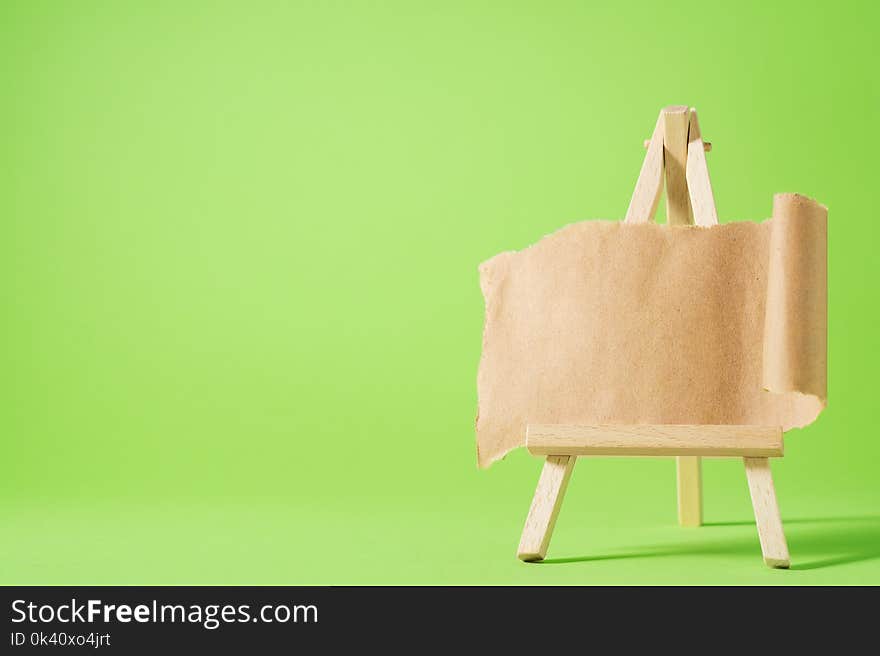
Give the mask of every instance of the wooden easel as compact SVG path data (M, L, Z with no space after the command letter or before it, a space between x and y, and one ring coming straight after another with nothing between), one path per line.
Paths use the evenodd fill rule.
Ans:
M696 527L702 524L701 457L743 457L764 561L769 567L788 568L790 560L780 516L768 458L784 455L781 427L725 425L622 425L594 426L529 424L527 428L526 445L529 452L546 458L518 548L518 557L525 561L539 561L544 559L569 478L578 456L676 456L677 462L678 516L680 525ZM653 220L665 179L667 204L667 223L675 225L695 224L708 227L718 223L705 155L710 146L701 139L696 110L683 106L672 106L660 112L625 219L628 223L642 223Z

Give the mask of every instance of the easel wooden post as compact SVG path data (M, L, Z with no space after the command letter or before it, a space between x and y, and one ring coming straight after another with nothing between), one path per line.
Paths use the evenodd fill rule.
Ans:
M784 455L781 427L714 425L630 425L608 426L544 425L530 424L527 428L526 446L532 455L544 455L546 459L523 531L517 555L523 561L538 561L544 559L570 476L578 456L676 456L677 462L678 518L681 526L701 526L702 519L701 457L743 457L764 561L769 567L788 568L790 561L769 466L769 458ZM660 112L624 222L641 223L653 220L665 179L668 223L675 225L695 224L708 227L718 223L705 155L710 146L702 141L695 109L675 105Z

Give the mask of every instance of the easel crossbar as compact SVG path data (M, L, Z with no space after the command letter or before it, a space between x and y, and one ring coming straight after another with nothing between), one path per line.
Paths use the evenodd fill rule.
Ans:
M555 424L544 425L529 424L527 428L526 447L532 455L579 456L694 456L717 457L783 457L783 440L781 427L728 425L586 425Z

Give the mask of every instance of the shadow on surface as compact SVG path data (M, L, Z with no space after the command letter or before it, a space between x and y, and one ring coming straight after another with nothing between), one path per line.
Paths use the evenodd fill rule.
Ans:
M880 516L876 515L864 515L862 516L828 517L814 518L797 518L789 519L783 518L783 525L796 524L831 523L856 522L880 522ZM714 522L705 522L702 527L722 527L745 526L755 526L755 519L748 519L750 520Z
M783 520L785 527L794 526L786 530L793 563L791 570L805 571L868 561L880 558L880 516L865 516L805 518ZM625 559L688 555L715 555L761 557L757 534L751 531L748 536L744 533L722 540L715 539L687 543L643 546L634 550L618 553L589 555L546 559L540 564L561 564ZM720 527L751 527L754 532L754 522L732 522L706 523L703 528Z

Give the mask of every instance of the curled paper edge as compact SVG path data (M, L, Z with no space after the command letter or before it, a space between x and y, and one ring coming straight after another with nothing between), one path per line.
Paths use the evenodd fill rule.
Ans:
M798 194L788 193L774 195L769 252L769 264L763 349L763 387L770 392L780 394L795 392L816 397L824 409L827 399L827 208L814 200Z

